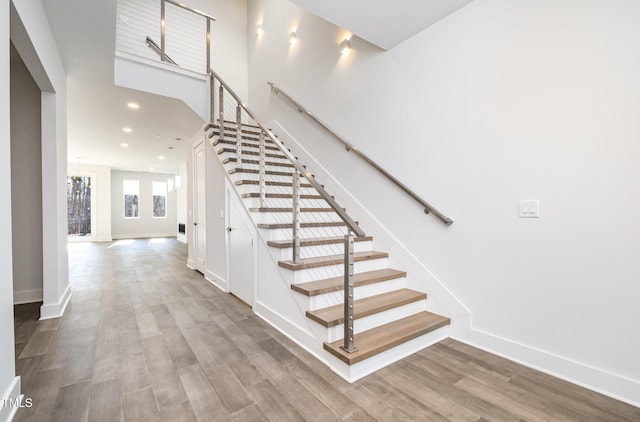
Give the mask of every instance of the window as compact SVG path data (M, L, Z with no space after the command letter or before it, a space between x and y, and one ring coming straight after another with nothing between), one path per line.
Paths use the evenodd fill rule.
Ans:
M87 176L67 176L68 234L70 236L91 236L91 178Z
M139 218L139 180L124 180L123 183L124 205L124 218Z
M167 182L161 182L153 181L152 184L153 206L153 218L167 218L166 209L167 185Z

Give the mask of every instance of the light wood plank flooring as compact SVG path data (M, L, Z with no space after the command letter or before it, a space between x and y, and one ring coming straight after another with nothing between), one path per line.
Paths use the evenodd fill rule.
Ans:
M640 409L570 384L452 340L444 341L355 383L349 384L253 314L242 302L210 285L199 273L186 268L186 246L172 239L94 244L71 244L69 260L73 298L63 318L38 322L38 304L16 306L16 363L25 396L33 399L34 407L19 410L15 421L319 421L640 421Z

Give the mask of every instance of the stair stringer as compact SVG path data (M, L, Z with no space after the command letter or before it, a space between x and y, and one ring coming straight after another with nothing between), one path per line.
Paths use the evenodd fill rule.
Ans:
M471 315L470 311L414 254L377 219L373 213L358 201L356 196L348 190L319 162L305 149L303 145L275 120L265 125L283 142L289 147L292 151L324 185L326 189L338 198L341 205L349 210L351 215L356 215L362 227L367 227L368 232L375 233L376 248L389 252L389 265L407 272L407 288L428 293L427 307L429 311L449 317L452 321L449 329L453 336L457 331L464 331L468 328Z

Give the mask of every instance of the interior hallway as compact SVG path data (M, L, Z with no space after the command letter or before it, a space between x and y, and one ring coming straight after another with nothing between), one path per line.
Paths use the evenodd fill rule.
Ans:
M172 239L69 244L70 280L74 295L63 318L38 322L38 304L16 306L16 367L25 397L33 399L33 407L19 410L15 421L248 421L410 421L485 420L496 421L640 421L640 409L603 396L449 339L350 385L332 371L254 315L246 305L207 282L201 274L186 268L186 246Z

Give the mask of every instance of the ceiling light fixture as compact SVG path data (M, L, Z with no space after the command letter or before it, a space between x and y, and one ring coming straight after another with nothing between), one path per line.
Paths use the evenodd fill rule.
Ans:
M293 46L297 43L297 36L296 31L292 31L289 35L289 43L292 47Z
M131 133L132 131L133 130L129 127L124 127L123 126L122 131L126 133Z
M134 102L128 102L127 105L129 109L136 110L140 108L139 104Z
M159 160L164 160L165 158L166 157L161 155L159 156L158 157Z
M259 36L261 36L264 32L262 24L261 23L256 26L256 34Z
M348 56L351 51L350 39L344 39L340 44L340 54L344 56Z
M124 148L126 148L130 145L127 143L121 143L120 146Z

